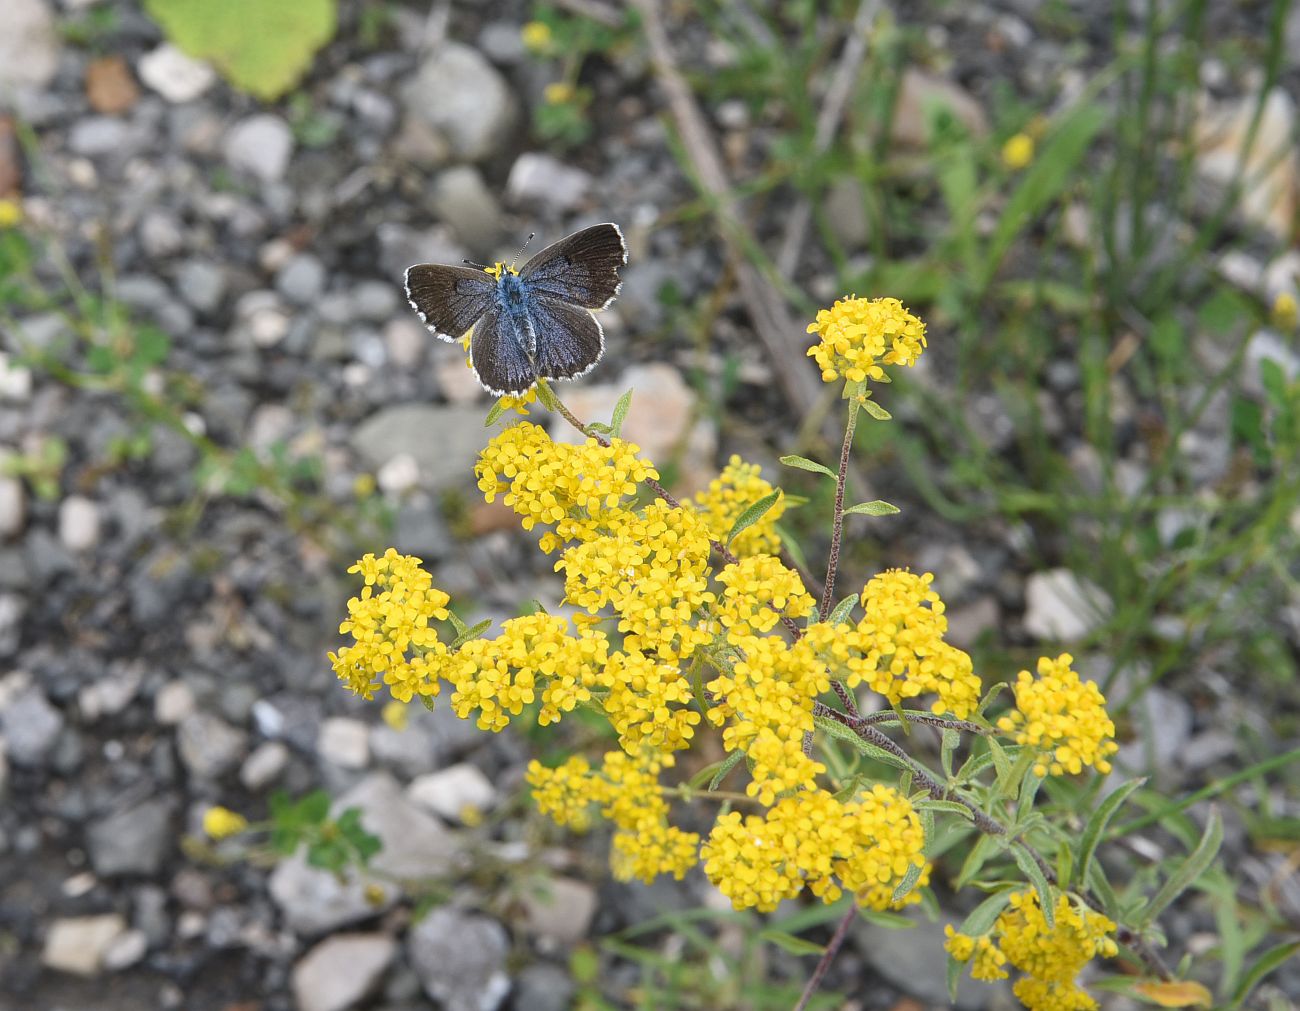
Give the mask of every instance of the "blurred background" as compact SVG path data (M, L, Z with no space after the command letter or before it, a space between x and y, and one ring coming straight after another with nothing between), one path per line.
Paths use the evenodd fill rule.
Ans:
M1165 825L1115 850L1141 881L1217 803L1227 822L1225 874L1180 900L1163 922L1176 952L1214 952L1218 993L1239 985L1245 954L1300 928L1297 649L1300 645L1300 351L1297 347L1300 4L1255 2L664 0L470 3L338 0L3 0L0 35L0 1008L288 1010L790 1008L815 960L759 938L759 918L731 913L699 874L646 886L611 881L602 837L575 838L537 819L520 787L527 759L601 748L598 727L485 734L449 713L358 702L336 685L328 665L358 554L390 545L422 557L466 617L510 617L529 598L556 605L563 585L505 510L484 505L471 476L488 407L457 347L434 341L404 302L399 280L411 262L504 259L598 220L621 224L631 253L600 368L560 393L581 418L605 420L623 389L636 391L625 432L687 493L737 452L804 501L781 521L818 573L831 506L827 485L775 462L785 452L827 459L840 405L804 356L806 323L841 294L898 296L929 323L930 350L879 396L896 422L859 426L857 496L898 503L901 517L850 519L843 586L895 565L935 572L955 643L971 652L987 686L1066 648L1105 690L1121 733L1120 772L1152 777L1136 800ZM277 818L319 821L322 789L384 843L369 887L291 858L203 841L202 814L216 803L261 821L276 790L305 805ZM894 932L862 921L813 1007L945 1007L938 922ZM1294 1007L1300 971L1286 965L1258 991L1259 1006ZM839 912L812 907L776 919L818 942ZM961 1006L1006 1006L1006 993L974 986Z

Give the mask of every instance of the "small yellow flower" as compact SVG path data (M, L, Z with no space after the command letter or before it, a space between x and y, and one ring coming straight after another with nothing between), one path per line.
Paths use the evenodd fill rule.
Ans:
M548 24L538 21L530 21L524 25L521 31L521 38L524 45L528 50L534 53L542 53L548 49L552 41L552 30Z
M1021 132L1014 135L1005 142L1001 151L1001 157L1004 165L1015 172L1024 168L1032 161L1035 151L1035 144L1033 139L1029 134Z
M392 699L381 708L381 718L386 725L397 731L404 731L409 723L409 710L406 704Z
M572 101L576 93L574 87L566 82L553 82L545 86L543 96L546 103L552 105L563 105Z
M248 821L243 815L220 806L213 806L205 811L202 822L204 833L214 840L220 840L243 832L248 826Z
M21 223L24 217L22 205L16 199L8 198L0 198L0 230L12 228Z
M1272 321L1277 328L1284 331L1294 330L1300 320L1300 308L1294 295L1289 292L1280 292L1275 298L1272 308Z
M356 498L360 500L368 499L375 493L377 485L376 479L373 474L365 473L357 475L353 482L353 493Z

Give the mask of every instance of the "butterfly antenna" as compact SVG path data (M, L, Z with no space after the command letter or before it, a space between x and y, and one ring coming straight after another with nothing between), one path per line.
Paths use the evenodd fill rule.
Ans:
M512 265L517 264L518 260L523 254L532 240L535 236L536 232L530 232L524 243L517 254Z
M491 268L484 264L478 263L464 258L461 263L484 270L490 270Z

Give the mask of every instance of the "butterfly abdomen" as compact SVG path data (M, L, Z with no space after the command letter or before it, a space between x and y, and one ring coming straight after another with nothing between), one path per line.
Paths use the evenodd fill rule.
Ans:
M536 355L536 329L531 314L526 282L515 274L503 272L498 281L497 291L504 327L511 335L520 348L531 358Z

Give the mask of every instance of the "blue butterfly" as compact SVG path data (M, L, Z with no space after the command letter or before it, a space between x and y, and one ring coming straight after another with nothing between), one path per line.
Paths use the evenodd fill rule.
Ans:
M604 350L603 330L591 311L609 306L622 285L617 270L627 262L626 245L618 225L604 222L573 233L536 253L518 270L498 262L491 267L417 264L406 270L405 285L408 301L435 336L454 342L472 327L469 359L480 386L495 396L523 394L539 378L570 379L585 375L600 359Z

